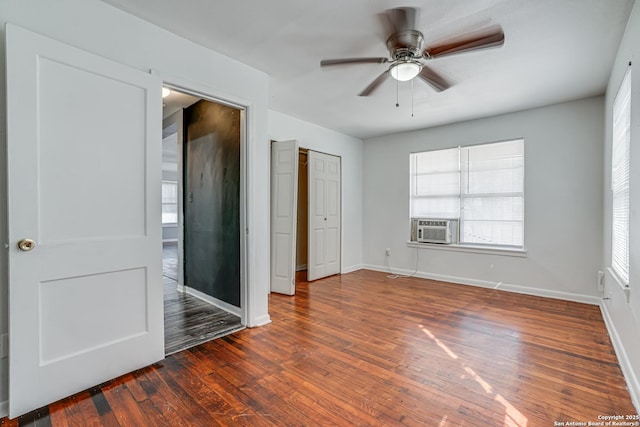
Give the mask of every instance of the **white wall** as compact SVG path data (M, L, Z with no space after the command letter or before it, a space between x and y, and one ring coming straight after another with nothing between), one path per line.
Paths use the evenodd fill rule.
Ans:
M420 249L418 271L422 276L462 283L503 288L509 290L594 303L598 303L597 274L602 258L602 166L603 96L557 105L445 126L364 140L364 266L375 269L385 269L385 248L391 248L390 264L394 271L414 272L417 249L408 247L409 234L409 153L414 152L491 142L523 137L525 141L525 241L526 257Z
M604 301L602 306L605 319L636 408L640 411L640 189L640 44L640 3L636 2L616 57L607 89L605 107L604 184L604 219L603 223L604 237L603 264L605 268L611 266L611 227L612 205L611 178L612 112L613 101L626 70L629 61L633 61L631 80L632 93L631 102L631 122L630 243L630 285L629 300L607 269L605 277L605 296L611 298Z
M342 160L342 253L341 272L345 273L362 268L362 190L363 186L362 141L358 139L292 117L281 113L269 110L268 129L270 140L298 140L300 147L335 155L340 156Z
M249 217L247 219L249 231L248 255L249 282L248 325L268 323L269 261L269 216L264 213L269 211L269 148L267 130L267 105L268 77L263 73L188 41L96 0L64 0L52 2L47 0L25 0L20 1L2 1L0 40L0 81L5 81L4 27L6 22L12 22L30 30L143 71L155 70L163 78L202 90L211 95L248 106L247 168ZM0 91L0 163L3 171L0 175L0 242L7 242L6 207L6 92ZM0 332L4 337L7 332L7 256L5 251L0 259ZM0 417L6 412L7 386L7 359L3 358L0 365ZM161 116L157 124L161 127Z

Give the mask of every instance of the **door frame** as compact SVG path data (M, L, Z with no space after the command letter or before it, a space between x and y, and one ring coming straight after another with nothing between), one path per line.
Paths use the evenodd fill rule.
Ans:
M182 139L183 135L183 125L184 119L181 113L177 119L171 119L177 112L162 120L163 124L163 132L164 130L164 121L170 119L177 127L177 212L177 229L178 235L177 248L178 254L177 277L177 291L184 292L184 266L183 262L184 258L184 234L183 211L183 175L183 143Z
M251 298L250 299L248 263L249 256L248 227L249 209L247 201L248 190L247 167L248 148L252 117L251 110L251 103L244 99L223 94L213 88L177 77L151 70L151 74L156 75L161 79L164 87L197 97L212 102L229 106L240 110L240 229L241 233L240 240L240 305L241 323L245 326L249 323ZM184 239L184 207L182 199L183 171L183 143L178 141L179 160L178 173L179 200L178 217L179 239ZM184 259L184 246L183 242L179 244L178 263L183 265ZM184 280L180 285L184 288Z

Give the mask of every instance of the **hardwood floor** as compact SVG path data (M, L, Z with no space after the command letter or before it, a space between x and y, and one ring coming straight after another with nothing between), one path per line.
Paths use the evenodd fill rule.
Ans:
M225 335L243 328L240 317L230 313L191 295L177 291L177 266L178 262L177 249L177 244L163 244L163 250L164 322L165 354L168 355Z
M244 328L240 317L214 306L191 295L176 290L177 282L164 277L164 290L165 354L169 355L174 353Z
M467 286L416 279L388 279L384 273L361 271L309 283L298 283L296 296L270 295L271 324L259 328L246 329L169 356L162 362L61 401L14 421L2 420L5 425L207 426L220 425L268 426L366 425L383 426L555 426L554 422L597 422L599 415L636 415L598 307Z

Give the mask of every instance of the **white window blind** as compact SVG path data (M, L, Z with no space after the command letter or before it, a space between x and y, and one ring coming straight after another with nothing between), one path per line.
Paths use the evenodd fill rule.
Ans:
M629 68L616 95L613 106L612 164L612 174L611 178L612 186L612 267L624 285L629 285L629 185L630 163L630 134L631 112L631 89L630 68Z
M162 224L174 224L178 222L177 211L177 203L178 191L177 182L171 181L162 181Z
M523 247L524 239L524 141L520 139L511 141L411 154L410 217L441 218L458 218L460 222L460 242L469 244L511 247Z

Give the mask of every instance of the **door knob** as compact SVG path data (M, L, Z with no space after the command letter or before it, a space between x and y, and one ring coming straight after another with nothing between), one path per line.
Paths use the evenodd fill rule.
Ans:
M34 249L36 245L35 241L31 239L23 239L19 241L17 245L20 250L23 251L30 251Z

